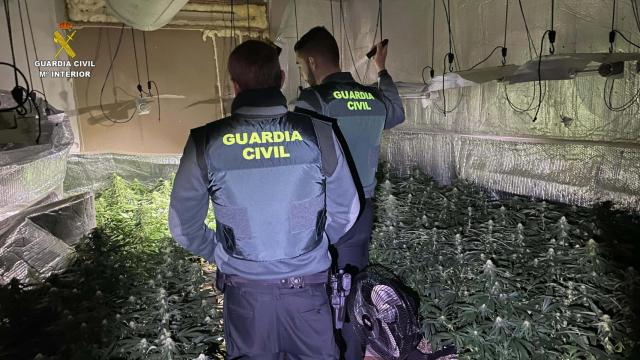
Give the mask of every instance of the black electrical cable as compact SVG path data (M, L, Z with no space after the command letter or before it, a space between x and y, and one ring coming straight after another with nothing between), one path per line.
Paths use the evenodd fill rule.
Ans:
M329 1L330 5L331 23L332 34L335 38L334 20L333 11L333 0L331 0Z
M29 74L29 81L30 79L29 85L32 90L33 88L33 83L32 74L30 66L30 60L28 50L27 48L26 33L24 26L24 23L22 15L22 9L19 1L18 0L18 4L20 20L22 31L23 43L25 52L25 56L27 64L27 66Z
M504 49L504 47L502 46L496 46L490 53L488 56L468 69L466 71L472 70L476 68L478 66L489 60L492 55L499 49ZM504 66L504 63L503 64Z
M126 123L132 120L133 117L136 113L136 111L133 112L129 119L123 121L119 120L115 120L109 117L105 112L103 106L103 95L107 80L112 69L114 63L119 51L122 41L124 30L124 23L121 27L119 38L113 58L112 58L100 92L99 101L99 105L102 113L105 118L111 122L115 124L122 123Z
M379 0L379 12L378 12L380 31L380 42L384 41L383 40L383 5L382 0Z
M12 61L14 69L15 84L18 85L18 77L16 64L15 57L13 40L12 33L12 29L10 19L10 13L8 0L4 0L5 15L7 24L9 38L11 51Z
M296 40L299 40L299 31L298 24L297 7L297 1L295 0L293 1L294 7L295 27L296 31Z
M507 86L508 85L504 84L504 91L505 97L508 103L513 110L518 113L522 113L530 111L533 107L534 101L536 98L537 90L536 92L537 83L533 82L535 83L532 83L533 89L533 94L531 98L531 100L526 108L521 108L519 107L515 104L513 102L510 98L507 90ZM545 85L545 91L543 91L543 94L546 94L546 83Z
M38 60L38 57L37 48L35 44L35 40L34 38L32 24L30 19L30 15L28 7L28 3L24 0L25 2L25 8L31 36L32 41L32 45L34 49L35 59ZM44 97L46 103L47 101L46 90L45 90L42 77L40 77L39 76L42 90L42 94Z
M26 34L20 1L18 1L18 5L20 21L22 30L23 43L25 52L25 57L29 74L29 81L30 79L29 88L31 89L27 96L29 105L29 109L28 113L32 113L34 108L38 109L36 101L36 95L33 91L33 81L32 74L30 66L30 60L29 53L27 47ZM40 140L42 132L42 125L41 127L42 117L37 113L38 123L38 134L35 141L38 145ZM45 110L46 108L46 102L45 104Z
M137 53L135 37L133 28L131 28L132 42L132 44L134 52L134 57L137 76L138 84L137 83L137 88L141 99L143 96L143 91L141 83L139 70L138 63Z
M614 30L615 33L620 35L624 40L635 47L640 48L640 45L638 44L637 44L629 39L622 33L617 30Z
M249 39L251 37L250 20L250 14L249 0L246 0L247 18L247 27L248 35Z
M147 48L146 37L146 32L142 31L143 37L143 43L145 58L145 62L147 81L147 88L148 94L149 96L153 96L152 92L151 91L151 82L149 72L148 52Z
M631 2L632 9L634 14L634 18L639 32L640 30L640 10L638 7L637 0L630 0Z
M447 65L448 55L447 53L444 58L443 63L442 88L443 104L443 108L440 108L436 105L435 105L438 110L442 112L445 118L447 114L451 113L457 109L461 102L462 98L462 93L458 98L458 100L455 106L451 109L447 109L446 102L446 101L445 78Z
M453 72L453 62L455 58L453 51L452 39L451 22L451 17L449 12L450 6L450 0L446 0L449 5L449 9L445 3L445 0L442 0L443 6L444 8L447 21L448 30L449 48L449 53L447 54L449 65L449 72Z
M346 37L347 44L351 58L353 65L355 71L359 82L362 83L362 80L359 74L353 54L348 35L349 34L345 34L345 39ZM344 17L343 2L344 1L340 0L340 7L341 19L343 27L343 32L347 33L346 28Z
M434 65L435 45L435 34L436 4L436 0L433 0L432 21L432 31L431 62L431 71L432 69L431 77L433 77Z
M529 30L527 22L522 3L522 0L518 0L519 4L519 6L523 21L527 35L529 48L530 58L531 59L533 58L531 54L531 50L533 47L533 52L537 58L538 55L536 47L535 49L535 44L533 41L530 30Z
M24 83L28 86L28 82L26 77L23 72L16 67L12 64L5 62L0 62L0 65L4 65L10 67L23 79ZM0 109L0 112L7 112L16 110L23 106L27 101L29 97L25 97L25 99L22 103L18 103L17 106L15 106L11 108L6 108ZM27 93L29 92L28 88L27 90L26 89ZM23 89L25 88L19 87ZM25 114L20 114L23 115Z
M502 61L502 65L506 65L507 59L506 61L507 51L507 45L506 47L507 39L508 18L509 8L509 0L506 0L505 20L504 33L504 39L501 53L503 58Z
M544 99L544 96L542 96L542 89L541 68L542 56L542 52L540 52L538 59L538 65L537 69L538 75L538 81L539 93L540 95L537 108L535 114L533 118L533 122L535 122L539 113L542 103ZM541 44L540 49L542 49L544 45L544 41L546 36L549 35L552 30L548 30L544 32L541 40Z
M13 41L8 0L4 0L5 14L7 25L10 43L12 59L12 64L11 66L14 70L15 87L11 91L12 96L17 105L16 107L1 110L4 111L10 111L15 110L20 115L25 115L27 111L24 105L29 99L30 90L29 83L23 75L22 76L25 82L26 88L19 85L18 74L20 72L16 65Z
M615 27L616 13L616 9L617 1L613 0L612 19L611 26L611 30L609 34L609 53L613 53L615 44L616 32Z
M380 25L380 21L379 23L380 16L382 9L382 3L380 0L379 3L378 12L376 26L371 47L373 48L376 44L376 39L379 31ZM369 72L371 60L371 58L368 58L365 70L364 77L364 81L366 84L367 80L367 76Z
M294 7L295 29L296 29L296 41L300 40L299 39L298 17L297 14L297 4L296 0L293 1ZM298 71L299 75L299 79L298 94L299 96L299 93L302 88L302 75L300 71Z
M551 0L551 28L548 32L548 35L549 41L551 45L549 51L552 56L555 52L555 48L556 32L554 29L555 6L555 0ZM540 51L542 54L542 47ZM543 38L544 40L544 35Z
M156 91L157 96L158 112L158 120L160 123L161 116L161 112L160 99L159 90L157 85L155 81L152 80L149 82L153 84Z
M232 40L234 49L236 46L235 27L235 17L234 4L234 0L231 0L230 4L231 6L231 20L232 36L233 40Z
M268 19L268 32L270 38L272 34L271 31L271 0L267 0L267 7L268 15L267 13Z
M604 95L603 95L605 106L611 111L618 112L622 112L626 110L632 106L636 102L640 96L640 88L631 99L622 105L614 108L612 101L612 96L615 79L607 78L605 82L604 91ZM611 81L611 87L609 92L608 101L607 100L607 85L610 79Z
M434 63L435 45L435 24L436 4L436 0L433 0L432 19L432 32L431 55L431 65L428 65L423 68L421 72L421 76L424 84L427 84L427 81L426 81L424 76L424 72L427 68L430 69L430 76L432 79L435 75Z

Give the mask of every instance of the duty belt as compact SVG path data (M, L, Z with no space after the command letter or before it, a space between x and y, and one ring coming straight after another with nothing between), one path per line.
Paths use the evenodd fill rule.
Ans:
M235 275L228 275L217 271L217 282L232 286L272 286L280 288L302 288L307 284L318 284L327 283L329 278L327 271L309 275L289 277L287 278L263 280L256 280L248 279Z

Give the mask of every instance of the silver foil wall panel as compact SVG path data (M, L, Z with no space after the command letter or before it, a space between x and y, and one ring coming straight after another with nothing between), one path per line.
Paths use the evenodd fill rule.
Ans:
M4 151L0 151L0 221L30 206L48 199L59 199L62 195L62 186L66 171L66 160L74 139L72 129L67 116L63 113L45 116L42 112L42 132L47 135L42 137L43 143L37 145L25 146Z
M129 181L136 179L143 183L152 184L163 178L168 178L177 171L181 155L137 155L115 154L72 154L67 161L67 175L64 182L64 194L73 194L88 191L96 192L109 185L115 174Z
M470 181L486 189L585 206L604 201L613 201L616 207L640 212L640 148L586 143L532 141L532 142L497 140L474 136L420 132L394 131L384 137L382 157L393 164L395 170L406 175L415 165L442 184L448 184L458 178Z
M94 202L92 193L84 193L47 204L28 208L19 213L0 221L0 284L5 284L14 278L23 283L37 283L55 272L62 271L73 258L74 254L73 247L96 226Z

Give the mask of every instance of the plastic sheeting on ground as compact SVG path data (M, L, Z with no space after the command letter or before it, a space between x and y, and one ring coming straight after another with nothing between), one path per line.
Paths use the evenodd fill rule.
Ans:
M73 247L96 226L93 199L93 195L86 193L27 209L0 222L0 284L6 284L14 278L24 283L32 283L39 282L53 273L64 269L68 263L72 260L74 252Z

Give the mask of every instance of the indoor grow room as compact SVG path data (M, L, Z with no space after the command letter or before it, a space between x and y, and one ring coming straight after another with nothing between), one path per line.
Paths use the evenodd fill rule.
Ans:
M167 225L169 194L189 130L228 115L234 95L226 63L234 46L249 38L269 39L282 48L280 63L287 76L282 91L292 105L303 83L292 46L309 29L320 24L330 30L339 43L341 67L361 83L376 85L376 68L364 54L380 39L390 39L387 66L403 97L406 121L385 133L381 144L371 261L392 270L419 298L422 333L434 349L454 344L461 359L640 359L638 340L638 240L640 236L640 9L636 0L184 0L3 0L0 27L0 258L0 359L211 359L225 356L222 316L223 297L213 286L215 266L181 249L171 237ZM11 93L18 85L31 95L21 100ZM215 227L213 212L206 221Z

